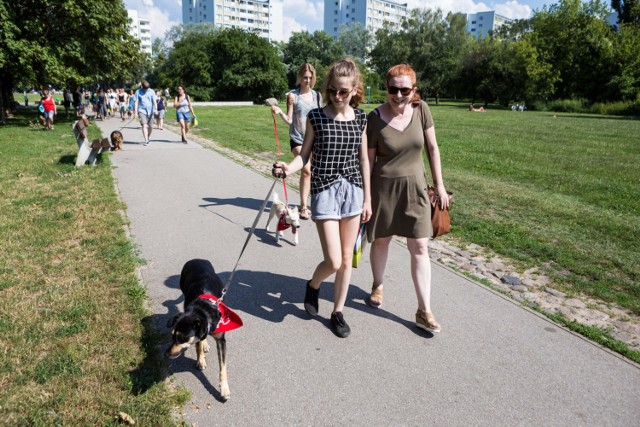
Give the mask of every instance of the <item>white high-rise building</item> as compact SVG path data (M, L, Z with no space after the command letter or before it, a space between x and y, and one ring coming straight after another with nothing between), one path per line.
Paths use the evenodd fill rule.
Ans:
M262 37L272 41L283 41L283 5L282 0L183 0L183 6L182 15L184 24L205 23L211 23L220 28L238 28L253 32Z
M467 32L477 38L484 38L488 36L490 32L494 31L504 24L513 22L514 20L495 13L495 11L488 11L486 12L480 12L473 14L467 14Z
M127 10L128 15L131 20L130 29L130 33L135 37L141 41L141 49L142 51L151 55L152 54L152 50L151 29L150 20L145 18L139 18L137 10Z
M402 18L407 16L407 3L398 3L387 0L325 0L324 5L324 31L328 34L334 37L338 36L339 30L342 24L351 25L359 23L364 27L374 33L377 30L383 27L383 22L390 22L395 26L399 27Z

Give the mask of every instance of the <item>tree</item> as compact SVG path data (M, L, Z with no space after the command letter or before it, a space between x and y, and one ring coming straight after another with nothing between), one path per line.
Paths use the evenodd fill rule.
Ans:
M51 84L60 86L117 80L121 81L132 78L132 70L143 61L138 42L129 32L129 20L122 0L20 0L16 1L4 1L0 3L0 45L2 49L0 56L0 90L5 100L9 99L13 87Z
M640 101L640 26L628 24L622 24L615 40L615 49L614 60L616 71L612 76L608 85L613 92L621 99L631 101Z
M184 37L175 41L164 66L156 72L170 86L185 85L195 100L249 100L259 102L269 97L277 97L286 91L285 68L279 59L277 49L265 39L255 34L238 29L226 29L211 31L191 31L183 32Z
M605 90L613 72L613 31L606 22L608 11L605 5L598 0L593 0L583 3L579 0L559 0L558 3L535 13L531 21L532 32L523 34L522 38L528 40L537 51L541 60L550 65L560 74L554 97L561 98L585 98L591 101L608 99L611 95Z
M295 87L297 79L297 72L300 66L304 63L311 63L316 69L318 81L317 86L321 85L325 72L331 64L343 58L345 54L342 48L334 38L322 31L317 31L312 34L305 32L294 32L286 45L282 50L282 61L286 68L286 73L289 87Z
M618 24L631 24L636 26L640 25L640 0L611 0L611 6L613 10L617 12L618 16Z
M366 63L373 43L373 37L372 33L359 23L352 25L344 24L340 26L337 41L344 51L346 55L354 58Z

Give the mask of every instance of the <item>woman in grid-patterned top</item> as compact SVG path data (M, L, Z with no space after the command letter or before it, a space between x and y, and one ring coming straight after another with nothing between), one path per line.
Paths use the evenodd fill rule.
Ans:
M366 125L366 114L361 110L356 108L364 93L361 76L357 66L350 58L334 63L328 73L323 89L324 98L327 102L327 107L311 110L308 116L304 141L300 152L289 165L279 161L274 164L273 174L277 177L283 177L300 169L311 159L311 196L312 218L316 223L324 258L317 266L311 279L307 282L304 302L305 310L312 316L318 315L319 285L328 277L335 273L334 292L334 307L331 317L331 330L339 337L348 337L351 331L342 314L351 277L353 248L356 240L360 222L367 222L371 214L369 179L370 172L367 152Z
M387 102L370 113L367 132L369 144L369 159L372 166L372 220L367 226L368 239L372 242L370 255L373 278L372 292L368 300L369 306L378 307L382 304L383 295L382 291L389 244L394 235L405 237L410 255L412 276L418 301L418 309L416 313L416 326L431 332L439 332L441 328L431 312L430 301L431 279L430 260L428 254L428 238L432 235L430 203L428 199L426 170L422 155L423 149L427 150L431 174L439 194L442 208L448 208L449 200L442 178L440 154L436 138L432 117L427 104L422 101L417 93L415 72L408 63L391 67L386 76Z

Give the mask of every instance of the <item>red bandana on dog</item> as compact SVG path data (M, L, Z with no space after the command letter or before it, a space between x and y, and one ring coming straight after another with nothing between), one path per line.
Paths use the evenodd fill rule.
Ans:
M218 308L221 314L221 319L215 330L210 334L226 332L241 327L243 323L240 317L222 302L218 303ZM209 294L203 294L198 297L209 301L216 305L218 298Z
M283 231L291 227L291 224L286 223L286 212L283 212L280 217L279 220L277 227L277 231ZM293 234L297 233L296 232L296 230L295 226L292 230Z

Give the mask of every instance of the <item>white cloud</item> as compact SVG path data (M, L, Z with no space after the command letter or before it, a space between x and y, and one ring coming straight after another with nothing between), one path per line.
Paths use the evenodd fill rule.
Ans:
M284 40L283 41L287 42L291 36L293 32L309 31L305 25L298 23L295 19L290 17L284 16L283 19L283 36Z
M528 5L519 4L516 0L512 0L502 4L496 4L495 9L497 13L511 19L524 19L528 18L531 14L532 10Z
M532 9L528 5L520 3L516 0L511 0L504 2L492 2L488 4L483 2L478 2L471 0L408 0L408 9L419 8L435 9L440 8L445 16L449 12L474 13L494 10L499 14L514 19L524 19L530 16Z
M324 0L283 0L283 33L286 41L292 32L304 30L312 32L323 29L324 9Z
M154 5L153 0L142 0L142 2L145 7L152 8Z

